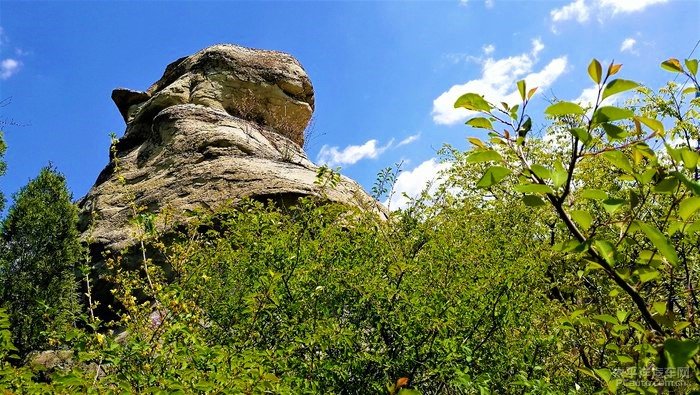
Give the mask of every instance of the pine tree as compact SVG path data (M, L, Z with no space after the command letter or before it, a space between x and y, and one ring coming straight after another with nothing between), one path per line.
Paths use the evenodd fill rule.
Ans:
M49 346L48 341L52 334L59 334L72 326L79 309L75 265L79 258L80 249L77 227L77 209L71 201L71 195L67 188L64 176L51 167L46 167L14 196L14 202L2 224L0 239L0 280L2 284L0 304L7 308L12 326L13 341L20 351L20 356L26 355L29 351L45 349Z

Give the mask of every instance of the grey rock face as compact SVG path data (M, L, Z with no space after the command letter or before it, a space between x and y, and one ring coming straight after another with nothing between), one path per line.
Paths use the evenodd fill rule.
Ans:
M248 197L265 200L269 198L286 201L303 196L317 196L331 201L372 210L383 216L386 211L362 190L356 182L344 177L332 188L323 188L316 182L318 169L307 157L302 148L304 131L313 112L313 90L308 77L299 63L289 55L277 52L250 49L232 45L216 45L170 64L161 79L144 92L116 88L112 96L127 125L124 135L114 146L110 163L99 176L94 186L80 202L84 230L99 250L119 251L134 244L134 230L130 223L135 205L156 213L167 209L173 226L186 220L187 213L200 208L210 209Z

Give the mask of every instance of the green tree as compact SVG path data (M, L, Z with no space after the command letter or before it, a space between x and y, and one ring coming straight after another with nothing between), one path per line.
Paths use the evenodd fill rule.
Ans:
M1 304L7 308L12 326L13 341L19 350L19 355L24 356L28 351L48 348L52 333L59 334L72 325L78 311L77 288L74 266L79 258L80 248L77 229L77 209L71 201L71 195L67 189L64 176L51 167L46 167L14 196L14 202L2 224L0 264L0 278L2 285Z
M700 187L698 169L700 127L697 71L699 61L668 59L661 68L684 76L691 86L682 90L672 83L657 94L635 82L615 77L622 65L610 64L605 71L596 59L588 67L589 76L598 87L598 96L590 109L576 103L557 101L546 108L545 113L551 121L547 143L529 135L532 123L526 110L535 89L527 90L524 80L517 83L523 103L513 106L492 104L476 93L468 93L458 99L454 106L478 112L483 116L470 119L467 125L488 130L489 141L471 139L473 146L467 160L488 165L475 185L492 193L494 189L505 188L508 192L520 195L525 206L535 209L548 206L556 220L552 230L557 250L566 254L557 267L557 281L573 286L569 296L559 298L568 313L561 326L574 335L570 342L559 339L577 355L572 361L581 373L588 375L612 394L624 386L626 391L646 391L645 387L665 387L669 379L648 367L690 369L683 385L697 388L700 378L698 297L700 229ZM642 96L641 105L629 107L605 105L604 99L635 88ZM669 384L671 393L683 390L677 380ZM630 370L635 377L621 377L614 373Z

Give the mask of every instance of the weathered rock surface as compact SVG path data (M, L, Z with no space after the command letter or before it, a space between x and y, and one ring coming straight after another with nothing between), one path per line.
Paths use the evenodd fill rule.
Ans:
M316 182L318 169L307 157L302 148L304 131L313 112L313 88L303 68L292 56L278 52L250 49L232 45L216 45L170 64L161 79L144 92L118 88L111 95L127 124L125 134L115 145L109 165L102 171L93 187L80 202L84 228L96 249L118 251L134 245L134 231L129 221L133 216L132 203L156 213L168 208L173 224L184 221L188 212L200 208L210 209L248 197L262 200L273 199L289 202L303 196L318 196L332 201L373 210L384 216L384 209L365 193L357 183L344 177L333 188L323 188Z

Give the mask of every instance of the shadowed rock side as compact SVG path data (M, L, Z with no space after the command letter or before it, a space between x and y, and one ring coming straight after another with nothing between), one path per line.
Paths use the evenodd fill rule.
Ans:
M232 45L216 45L168 65L162 78L145 92L117 89L111 94L127 124L125 135L116 143L114 155L89 192L80 202L83 232L89 231L93 252L122 250L135 244L133 227L129 224L133 215L132 202L155 213L167 209L173 226L184 221L188 212L200 208L209 209L247 197L262 199L274 198L287 203L302 196L319 196L332 201L375 211L385 217L385 209L366 194L358 184L344 176L335 187L322 189L316 182L318 167L311 163L302 149L304 131L313 112L313 88L302 66L289 55L273 51L255 50Z

